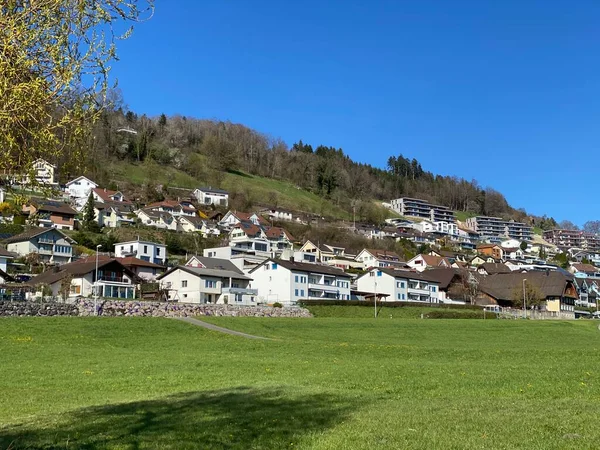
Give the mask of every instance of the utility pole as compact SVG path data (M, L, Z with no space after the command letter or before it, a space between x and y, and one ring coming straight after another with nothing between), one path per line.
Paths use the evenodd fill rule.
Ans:
M523 279L523 296L524 296L523 300L523 304L524 318L527 319L526 302L526 290L525 283L527 280L528 279Z

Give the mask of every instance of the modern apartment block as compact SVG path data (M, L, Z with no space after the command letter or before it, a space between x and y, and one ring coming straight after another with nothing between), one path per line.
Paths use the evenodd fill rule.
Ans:
M544 240L558 247L563 251L568 249L575 248L590 251L600 251L600 236L596 235L592 233L588 233L578 230L553 229L544 232L543 235Z
M424 200L404 197L404 198L395 199L391 201L392 209L403 216L420 218L430 220L434 222L455 222L454 212L450 208L443 206L433 205Z
M467 219L466 223L468 227L480 234L482 238L501 236L504 236L521 241L528 241L532 240L533 230L529 225L512 220L508 221L497 217L478 216Z

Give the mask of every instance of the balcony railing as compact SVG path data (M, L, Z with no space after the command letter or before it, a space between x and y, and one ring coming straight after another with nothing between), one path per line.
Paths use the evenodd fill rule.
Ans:
M258 290L256 289L245 288L233 287L226 287L222 289L222 293L227 294L235 294L248 295L252 295L257 296L258 294Z
M38 243L43 244L50 244L54 245L55 243L55 241L51 239L43 238L39 238L38 241Z
M128 280L121 276L100 276L98 280L100 282L113 282L124 283L128 283Z

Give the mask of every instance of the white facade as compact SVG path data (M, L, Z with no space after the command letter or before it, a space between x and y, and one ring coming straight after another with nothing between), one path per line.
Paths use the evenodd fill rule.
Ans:
M426 303L440 303L439 283L430 280L422 274L408 271L396 270L383 270L374 268L362 276L357 281L357 290L377 294L388 294L382 301L400 301Z
M167 254L166 245L147 241L138 241L123 242L115 244L115 253L116 257L121 258L129 256L134 256L139 259L146 261L153 262L154 264L165 265L167 258Z
M72 261L73 253L72 244L74 241L54 228L49 228L46 230L42 231L37 235L20 239L18 235L7 240L7 250L16 253L20 256L26 256L31 253L35 253L39 255L40 261L56 264L64 264Z
M199 203L206 205L213 205L227 207L228 205L228 192L223 190L208 188L196 188L193 193Z
M297 263L292 261L274 260L269 259L251 271L250 275L253 279L251 286L258 290L259 302L269 304L277 302L285 306L295 305L299 301L305 299L313 299L350 300L350 290L351 276L336 268L325 268L316 264Z
M356 261L361 262L365 268L374 267L390 267L395 266L401 264L397 255L383 250L374 252L374 253L367 249L363 249L356 257Z
M33 163L33 167L35 174L35 179L37 183L45 185L53 185L57 184L55 177L56 166L42 159L38 159Z
M99 186L96 183L84 176L79 177L70 181L66 185L65 192L69 195L70 199L74 201L76 205L80 207L84 205L88 198L91 191Z
M215 270L192 267L180 266L172 269L160 277L161 287L168 290L169 300L187 303L207 303L241 305L251 306L257 304L257 291L249 287L250 278L227 270Z

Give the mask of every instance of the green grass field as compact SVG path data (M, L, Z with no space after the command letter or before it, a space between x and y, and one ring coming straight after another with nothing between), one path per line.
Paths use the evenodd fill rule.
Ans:
M526 448L530 449L599 448L600 432L596 422L600 409L600 332L593 321L410 320L339 318L306 319L210 318L211 323L275 339L270 341L252 340L221 334L173 320L133 318L0 318L0 343L2 354L0 369L0 448L18 449L171 449L202 448L403 449Z

